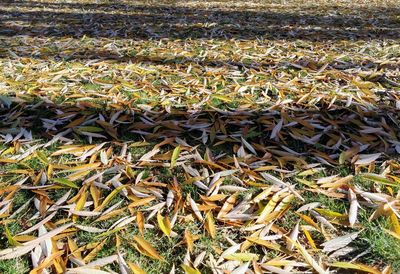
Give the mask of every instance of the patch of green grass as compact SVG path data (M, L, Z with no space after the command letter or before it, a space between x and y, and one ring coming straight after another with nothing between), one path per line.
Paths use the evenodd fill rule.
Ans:
M231 101L233 102L228 102L227 105L228 108L235 108L235 109L239 107L240 106L239 102L235 101Z
M210 149L214 155L219 155L223 153L229 154L232 153L232 145L228 143L224 143L217 146L214 146L211 148ZM204 154L205 150L205 147L202 147L200 148L203 154Z
M211 104L215 107L219 107L220 105L224 105L223 101L219 100L221 99L216 98L212 98L211 100Z
M183 197L187 197L189 194L191 198L195 200L199 199L200 195L199 197L200 193L199 194L200 189L197 186L191 183L183 183L182 185L181 183L182 195Z
M0 166L0 170L5 171L9 171L21 168L25 169L29 168L28 166L22 163L11 163L11 164Z
M30 269L29 263L27 259L24 257L20 257L22 258L18 258L10 260L6 260L0 261L0 273L9 274L22 274L29 273Z
M21 230L21 225L18 223L16 222L12 222L14 223L11 223L7 225L12 236L13 235L14 235L20 232ZM0 228L3 229L3 228L4 227Z
M306 204L314 202L318 202L323 206L328 209L335 212L344 213L348 208L348 203L344 200L332 198L322 194L309 192L302 192L302 196L305 200L305 202L301 204Z
M59 199L70 190L74 190L73 189L63 188L59 188L54 191L48 192L48 195L51 200L55 202ZM73 197L76 193L75 191L71 191L69 198Z
M256 139L254 139L263 135L262 131L260 129L260 124L259 126L250 128L247 134L244 136L247 141L251 141L254 140L257 144L258 140Z
M107 245L103 246L103 247L96 255L96 259L98 259L114 255L115 254L117 249L115 245L116 244L112 242L114 241L109 241L108 240Z
M9 243L7 238L5 234L5 225L1 225L3 226L0 226L0 248L3 249L7 248L12 247ZM17 222L13 222L6 225L9 230L11 235L14 235L20 232L21 232L21 227Z
M161 168L157 169L159 170L152 170L157 176L158 180L162 181L160 182L172 184L175 176L176 178L178 183L182 190L182 196L185 197L189 195L193 198L199 198L199 191L201 191L197 186L192 183L189 183L185 182L184 171L182 167L174 167L173 169L165 167Z
M373 209L365 209L360 209L358 218L360 223L364 228L359 236L352 244L353 245L359 248L358 254L368 249L370 251L359 259L359 261L366 264L371 265L383 266L388 264L392 265L394 272L400 271L400 242L399 240L384 232L384 229L389 229L391 225L387 217L381 217L371 222L367 219L372 215ZM301 196L306 200L305 204L313 202L319 202L323 207L336 212L343 213L347 211L349 206L347 201L338 199L334 199L321 194L306 192ZM282 220L286 224L286 219L294 214L285 214Z
M86 90L90 90L99 91L101 89L101 85L92 83L84 83L82 86L82 88Z
M150 96L146 93L142 92L133 92L137 95L135 96L132 95L134 94L129 94L128 90L125 94L128 98L134 98L133 105L136 106L143 104L148 104L152 102L156 102L160 100L158 96Z
M223 241L223 239L221 233L217 233L215 238L214 239L207 233L201 235L199 239L195 242L194 249L195 253L199 254L200 253L206 250L207 254L211 254L215 257L218 255L215 251L216 248L220 248L220 246Z
M133 159L137 160L138 159L146 153L150 151L151 149L151 147L149 146L142 146L140 147L133 147L129 148L129 152L131 153Z
M40 170L46 167L46 164L41 161L36 157L34 157L26 161L24 161L24 164L28 166L30 168L37 171L38 170Z
M293 210L289 209L289 211L281 217L281 218L277 220L276 224L280 227L284 229L289 232L294 228L296 224L299 219L298 215L296 214L295 213Z
M370 252L360 258L361 262L371 265L391 265L393 269L393 273L400 273L400 240L397 239L385 232L384 229L390 229L390 222L388 218L383 216L373 221L369 221L368 217L372 214L372 210L361 210L359 214L359 219L364 227L364 229L359 236L353 243L360 248L360 252L370 249Z
M82 245L95 242L99 240L100 239L96 239L97 233L92 233L85 231L81 230L77 232L77 239L79 239L78 245ZM80 222L79 224L81 224ZM84 226L84 223L83 224Z
M255 187L248 186L246 190L244 191L240 191L238 194L237 198L240 200L241 200L249 196L249 195L253 196L255 193L259 192L259 188ZM226 194L230 195L233 193L227 192L226 193ZM235 185L235 183L228 183L231 185ZM224 183L225 185L225 182Z
M334 170L335 173L342 177L348 176L348 175L352 174L352 171L349 166L348 166L342 165L344 166L340 166L335 169Z
M21 206L27 202L33 196L31 192L26 190L19 190L18 193L17 191L13 197L13 209L16 210Z

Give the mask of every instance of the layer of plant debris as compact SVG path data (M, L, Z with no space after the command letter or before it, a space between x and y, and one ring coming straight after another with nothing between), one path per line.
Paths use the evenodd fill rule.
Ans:
M361 1L295 1L212 2L208 1L156 1L1 1L0 13L0 273L344 273L397 273L400 269L400 13L398 1L378 1L366 4Z

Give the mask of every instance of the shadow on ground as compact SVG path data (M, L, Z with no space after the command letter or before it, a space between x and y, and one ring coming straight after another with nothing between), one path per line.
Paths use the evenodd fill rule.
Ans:
M239 9L234 9L215 7L194 8L173 5L149 4L122 4L118 2L111 2L107 4L53 3L27 1L3 1L0 5L0 35L13 36L26 35L30 36L57 37L71 36L77 38L85 36L96 37L140 39L160 39L164 38L177 39L254 39L265 38L269 40L277 39L322 41L327 40L359 40L382 39L400 39L400 22L396 16L400 13L398 8L368 7L359 7L355 9L333 6L319 13L311 6L304 7L292 6L286 7L267 4L251 8L251 6Z
M43 141L57 140L78 142L129 141L146 140L152 142L160 142L169 138L180 138L193 145L205 145L211 148L216 148L221 145L233 146L242 143L242 138L248 141L260 156L273 155L298 165L305 165L305 159L313 159L325 165L336 165L341 151L345 151L357 147L357 151L364 153L383 152L389 154L396 154L399 147L398 137L400 136L400 114L396 108L386 102L369 110L360 106L354 109L342 107L332 107L321 105L318 110L283 107L278 106L263 110L245 109L224 110L211 107L207 110L189 111L185 109L159 110L148 110L130 105L132 102L112 107L88 101L73 103L57 104L36 100L36 102L28 101L13 104L8 108L0 108L0 133L4 136L8 134L15 136L25 129ZM245 144L244 149L249 149Z
M4 106L0 109L0 131L4 134L17 134L22 127L44 138L80 138L94 140L128 140L132 135L154 140L176 137L199 141L211 146L220 143L237 143L242 137L250 140L261 153L270 153L266 147L271 146L281 149L277 153L284 157L312 154L319 161L326 164L336 164L340 152L357 146L364 152L380 152L395 153L399 135L399 111L395 108L396 98L388 92L382 91L382 103L368 107L362 104L350 107L329 106L329 103L323 103L316 109L303 109L295 104L287 107L272 106L268 109L253 109L224 111L216 109L193 111L186 109L176 109L171 112L141 109L133 106L130 101L110 109L92 102L81 102L74 104L45 102L42 98L15 98L9 109ZM243 10L208 8L194 8L170 5L121 4L117 3L106 4L54 3L27 1L3 1L0 5L0 35L2 39L3 57L10 57L7 49L18 49L17 39L31 38L84 37L143 40L172 39L258 39L263 38L271 40L282 39L289 41L299 39L311 41L342 40L400 39L400 21L396 19L399 9L360 8L355 11L331 8L322 13L313 12L312 6L300 13L295 8L292 12L271 6L258 10L251 9ZM102 59L120 62L147 62L155 64L177 64L196 63L202 66L230 66L260 69L276 68L288 64L269 62L254 64L206 59L202 61L186 58L167 59L160 57L117 55L95 47L93 50L78 51L64 60L83 60ZM344 65L332 63L327 65L334 69L380 68L380 64L369 62ZM35 56L44 60L48 58L64 59L52 51ZM33 57L27 49L24 54L16 57Z

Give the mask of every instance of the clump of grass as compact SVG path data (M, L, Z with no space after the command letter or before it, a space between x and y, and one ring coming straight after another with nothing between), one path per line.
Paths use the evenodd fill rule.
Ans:
M22 190L17 192L16 192L14 196L13 197L13 208L16 210L21 206L24 204L33 196L32 193L26 190Z
M84 83L82 86L83 89L88 90L92 90L97 91L101 89L101 85L92 83Z
M373 221L368 220L369 216L373 213L373 209L360 209L358 218L360 223L364 228L359 236L351 245L357 246L360 253L366 250L370 251L365 254L366 255L360 257L357 261L370 265L376 265L377 267L387 265L391 265L395 273L400 270L400 242L399 240L384 232L384 229L390 229L390 223L387 217L383 216ZM346 201L338 199L334 199L321 194L307 192L302 195L306 202L304 203L319 202L325 207L330 210L342 213L347 211L348 207L348 203ZM290 216L287 213L286 216Z
M18 258L10 260L6 260L0 261L0 273L9 274L24 274L29 272L30 268L28 260L24 257L20 257L22 258Z
M199 188L195 185L191 183L185 183L181 185L182 192L182 196L185 197L190 196L191 198L196 200L197 199L200 197Z
M386 229L390 229L391 225L389 219L386 217L382 216L373 221L369 221L368 217L372 214L372 210L367 210L365 211L361 211L359 217L360 221L364 228L358 238L355 240L354 245L358 246L362 250L369 250L369 252L364 256L360 258L361 262L371 265L391 265L395 274L400 272L400 241L384 231Z
M151 146L143 146L139 147L133 147L129 148L129 152L131 153L133 159L138 159L146 153L151 149Z
M34 170L38 170L42 169L46 167L46 164L45 164L40 160L36 157L30 159L29 160L24 162L25 165L30 168Z

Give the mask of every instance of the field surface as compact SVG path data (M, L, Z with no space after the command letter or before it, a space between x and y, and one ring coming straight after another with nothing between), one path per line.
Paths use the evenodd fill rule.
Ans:
M0 273L134 273L215 273L219 274L298 273L400 273L400 1L394 1L126 1L16 1L2 0L0 8Z

